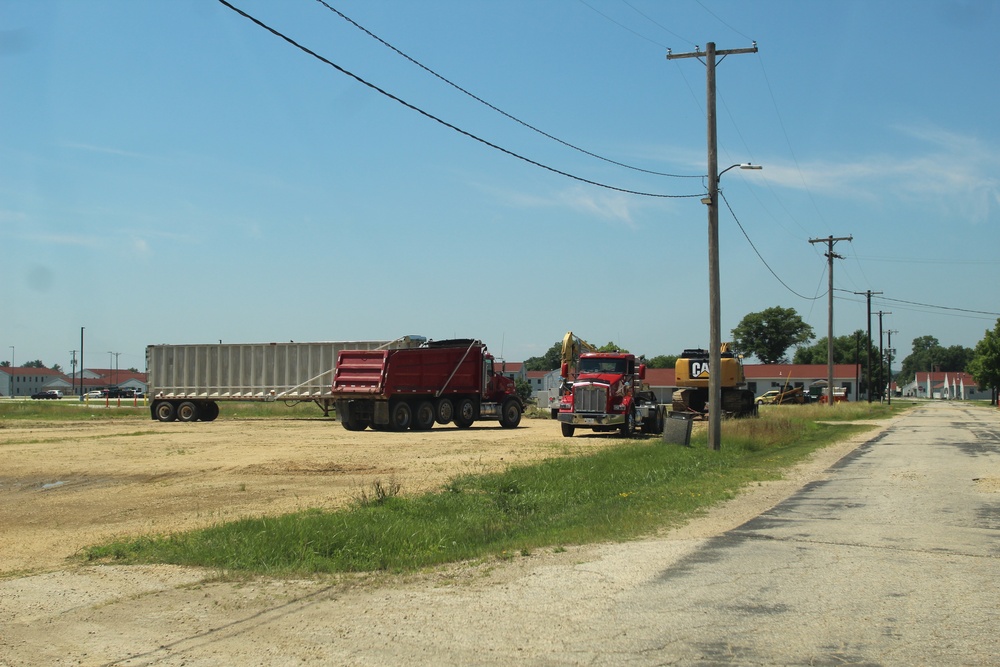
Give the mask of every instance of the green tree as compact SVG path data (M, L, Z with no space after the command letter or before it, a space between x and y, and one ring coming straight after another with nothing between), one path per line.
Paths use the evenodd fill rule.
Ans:
M912 352L902 360L900 372L897 377L899 382L906 383L912 381L917 373L930 371L961 372L966 371L969 363L975 355L975 350L957 345L946 348L942 347L935 336L926 335L914 339L912 345Z
M11 366L11 362L6 360L2 361L0 361L0 367L9 367Z
M630 352L628 350L621 347L610 340L608 343L598 348L598 352L609 353L620 353L627 354Z
M786 353L789 347L805 344L813 338L813 328L804 322L793 308L786 309L776 306L760 312L747 314L732 332L735 350L745 356L752 355L765 364L787 362Z
M562 342L558 341L549 348L544 355L536 357L532 357L524 361L525 369L532 371L548 371L560 368L561 362L561 356Z
M968 365L968 371L981 389L991 389L991 405L997 405L1000 397L1000 320L999 318L993 330L986 330L983 339L978 342L974 350L974 355Z
M34 368L45 369L46 367L44 363L40 360L30 361L25 363L22 367L29 368Z
M658 369L665 368L674 368L678 357L677 355L658 355L653 357L646 362L648 368L654 368Z
M530 400L533 392L530 382L521 378L515 378L515 389L518 396L527 404Z

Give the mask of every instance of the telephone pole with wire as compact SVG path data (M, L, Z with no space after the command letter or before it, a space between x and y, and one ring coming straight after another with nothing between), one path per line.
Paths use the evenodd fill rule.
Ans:
M868 403L872 403L871 389L872 385L871 366L872 362L871 357L872 338L871 329L871 299L872 295L880 295L884 293L880 292L874 292L870 289L865 292L855 292L856 295L865 295L867 299L867 366L866 370L867 376L867 384L866 391Z
M675 54L668 48L667 60L683 58L703 58L706 66L707 84L708 190L707 196L703 201L708 205L709 240L709 300L710 316L708 432L708 447L713 450L721 450L721 417L722 413L721 370L721 311L718 224L718 183L721 175L718 170L716 104L716 57L734 54L756 53L758 49L754 40L752 48L717 50L714 42L707 42L705 52L696 47L695 52Z
M833 341L833 317L834 313L833 300L834 289L833 272L833 259L844 259L841 255L834 253L833 246L838 241L853 241L853 236L835 238L831 235L825 239L810 239L809 244L825 243L829 246L826 255L828 259L828 356L827 362L828 370L828 379L827 396L829 405L834 406L834 389L833 384L834 380Z

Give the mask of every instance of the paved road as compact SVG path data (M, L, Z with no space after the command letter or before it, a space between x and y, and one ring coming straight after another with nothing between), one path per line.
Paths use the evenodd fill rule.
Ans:
M322 588L308 582L195 583L130 582L137 569L108 568L41 575L35 583L16 579L0 583L0 601L23 601L0 628L0 665L63 664L106 665L603 665L1000 665L998 585L1000 581L1000 412L939 401L914 410L778 505L734 529L715 536L650 540L524 560L524 564L453 577L418 577L393 587ZM24 590L45 583L52 592L29 605Z

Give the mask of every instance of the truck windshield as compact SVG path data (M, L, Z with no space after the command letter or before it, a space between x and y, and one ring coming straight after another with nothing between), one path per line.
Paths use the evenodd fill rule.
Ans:
M580 360L579 369L580 373L626 374L627 362L625 359L610 359L588 358Z

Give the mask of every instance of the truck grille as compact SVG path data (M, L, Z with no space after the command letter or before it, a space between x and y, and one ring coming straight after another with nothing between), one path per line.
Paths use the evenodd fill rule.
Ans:
M607 385L597 385L592 384L588 385L578 386L574 388L574 408L576 412L589 412L604 413L606 408Z

